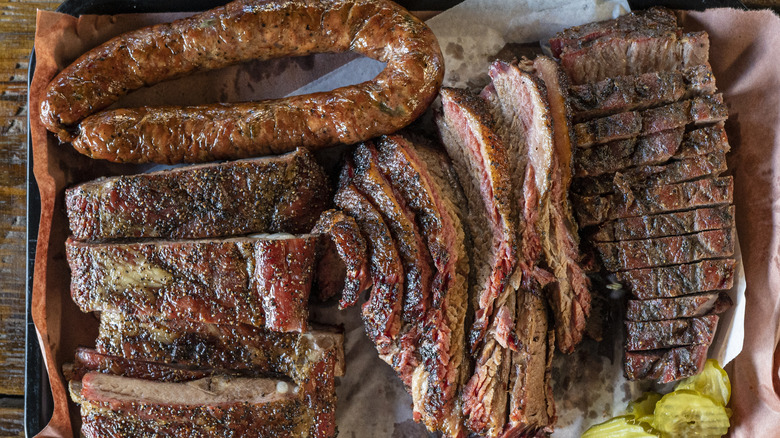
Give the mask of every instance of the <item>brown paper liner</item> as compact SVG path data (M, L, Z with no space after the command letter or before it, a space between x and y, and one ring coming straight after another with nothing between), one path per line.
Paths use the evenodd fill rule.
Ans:
M732 147L729 163L735 177L735 198L738 228L747 278L745 340L743 351L735 360L730 374L733 388L731 407L734 411L731 435L741 437L776 436L780 420L780 376L778 370L780 359L776 341L780 331L780 211L775 215L773 206L780 197L780 52L780 19L769 11L751 12L721 9L682 15L684 25L691 30L707 30L711 40L711 61L720 91L724 92L731 116L726 125ZM64 254L64 242L69 232L63 204L63 191L68 186L100 176L143 171L144 167L114 164L91 160L78 154L68 145L62 145L40 124L40 102L47 84L60 69L88 49L123 31L158 22L168 21L182 14L165 14L72 17L50 12L39 12L35 44L37 65L30 89L30 128L33 144L34 173L41 194L41 214L33 283L32 312L51 385L54 401L54 415L39 437L67 437L78 436L79 415L77 406L70 402L61 371L62 364L72 360L75 348L80 345L92 346L97 333L97 319L80 312L69 297L69 273ZM352 55L317 55L307 58L251 63L151 87L128 96L121 104L127 106L163 100L186 104L280 97L351 59Z

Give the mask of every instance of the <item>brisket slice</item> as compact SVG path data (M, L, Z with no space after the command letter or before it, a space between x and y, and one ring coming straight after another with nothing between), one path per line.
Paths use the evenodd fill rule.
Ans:
M632 36L641 37L655 36L669 32L677 32L677 20L675 14L669 9L658 7L654 7L643 11L635 11L613 19L589 23L569 28L557 33L549 42L554 56L560 57L561 53L580 49L585 45L599 39L616 38L624 38Z
M572 195L579 224L583 227L600 224L607 221L622 218L693 209L699 207L714 206L733 203L733 180L731 176L707 179L668 185L653 186L624 193L599 196L584 196Z
M446 155L432 149L421 140L398 135L381 138L377 145L379 152L379 164L384 174L404 200L408 208L414 212L436 269L433 281L433 299L421 335L421 365L412 380L412 396L415 412L430 430L440 430L448 436L459 436L464 433L461 402L458 393L468 375L469 363L465 349L465 321L468 304L468 288L469 259L464 245L465 236L461 220L464 213L460 211L463 195L453 180L453 171Z
M720 259L718 260L707 260L697 263L672 266L657 268L626 271L616 273L617 280L625 286L636 298L641 299L670 298L703 292L732 289L736 264L735 259Z
M137 237L178 239L212 237L272 232L307 233L329 201L331 192L325 172L306 149L299 149L294 152L280 156L183 167L152 173L104 178L81 184L66 190L65 201L71 229L77 240L93 240Z
M711 293L679 297L647 300L628 300L626 317L627 321L653 321L702 316L709 314L720 314L726 311L733 305L732 301L726 293Z
M336 376L343 375L343 335L334 328L324 328L304 333L284 333L268 331L244 324L224 325L181 320L168 320L146 317L132 317L104 311L100 317L99 333L96 342L96 351L101 354L150 362L173 363L199 368L229 369L239 371L273 373L287 376L296 381L302 381L310 371L311 362L332 350L336 355Z
M688 345L708 345L712 343L719 318L717 315L706 315L706 316L659 321L638 322L626 321L627 336L626 343L626 351L639 351L659 349Z
M581 49L563 52L560 56L561 65L575 85L596 82L612 77L642 74L647 72L680 70L707 63L709 48L709 38L706 32L697 32L681 34L675 29L652 36L628 35L624 38L602 38L583 44Z
M474 432L490 432L494 437L506 423L506 386L508 379L508 351L499 344L494 336L485 336L488 328L493 326L496 314L501 313L500 307L515 288L507 282L515 268L517 227L513 212L512 187L509 177L507 151L501 138L497 135L495 123L485 102L464 90L443 88L441 92L443 111L437 119L440 134L448 154L451 158L467 199L468 213L465 221L472 237L470 296L474 297L475 319L469 338L471 354L477 356L476 371L463 390L463 410L467 426Z
M223 239L162 241L148 241L136 243L85 243L67 239L66 252L71 271L71 296L83 312L104 311L138 315L150 315L170 319L178 318L221 324L245 323L278 331L307 331L308 301L314 268L317 239L314 235L293 236L276 234Z
M639 111L624 112L580 123L574 125L574 132L575 144L580 148L585 148L613 141L679 128L691 124L700 125L720 122L725 120L729 115L721 93L709 96L700 96L658 107Z
M601 257L605 270L612 272L694 262L704 259L722 258L732 256L734 252L734 227L728 229L712 230L681 236L674 236L649 239L601 243L594 244Z
M436 120L443 143L454 165L468 202L468 215L465 221L472 232L473 256L472 264L473 288L469 295L475 298L475 319L469 338L470 352L476 354L493 315L494 303L498 297L504 294L509 278L515 267L517 246L516 241L517 224L512 205L512 187L509 179L507 151L501 138L497 135L494 121L485 102L465 90L444 87L441 91L442 112Z
M699 155L671 161L662 165L642 166L626 169L614 175L604 175L597 177L586 177L576 181L577 193L582 195L591 196L605 194L622 190L626 188L636 188L644 186L665 185L683 182L705 177L717 177L728 169L724 152L718 152L705 155Z
M697 156L714 153L725 153L729 151L729 146L722 122L715 125L699 128L683 134L684 128L669 130L629 139L615 141L583 149L577 149L575 159L575 175L579 177L594 176L617 172L631 167L660 164L673 157L677 159L691 158Z
M702 64L680 71L655 71L634 76L611 77L598 82L574 86L569 90L571 106L574 112L574 118L577 122L627 111L641 110L662 105L670 104L682 99L689 99L695 96L712 94L716 92L715 80L709 64Z
M402 306L404 282L404 274L402 262L389 229L379 212L358 190L352 180L354 173L354 166L348 161L342 169L338 190L334 199L335 204L356 221L367 241L373 286L369 300L362 306L362 315L368 337L374 342L381 358L393 367L407 386L410 384L412 372L417 363L414 350L401 348L404 339L409 338L413 341L417 339L416 330L402 332Z
M602 224L597 231L589 235L589 240L595 242L608 242L651 238L687 234L710 230L729 228L734 227L734 207L726 205L710 208L702 208L693 210L619 219Z
M366 241L354 219L338 210L328 210L322 214L313 228L311 233L325 234L333 244L338 255L345 267L345 276L339 305L342 309L354 305L362 293L371 287L371 281L368 263L367 246ZM333 271L334 267L321 261L318 266L319 271ZM327 277L327 272L317 278Z
M630 352L625 353L624 366L626 377L630 380L655 380L660 384L664 384L699 374L703 370L707 357L708 345L691 345L661 350Z

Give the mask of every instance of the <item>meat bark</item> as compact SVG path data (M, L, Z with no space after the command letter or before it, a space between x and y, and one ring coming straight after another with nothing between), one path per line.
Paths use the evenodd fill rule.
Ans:
M711 68L707 63L680 71L655 71L634 76L611 77L598 82L574 86L569 89L571 106L574 112L574 120L579 122L622 112L640 110L672 103L682 99L689 99L695 96L714 94L716 90L715 81Z
M707 260L697 263L647 269L643 269L619 272L615 274L618 280L638 299L670 298L703 292L732 289L736 264L735 259L720 259L718 260Z
M207 240L157 241L137 243L82 243L69 238L66 243L66 252L71 272L71 296L83 312L115 312L131 315L149 315L166 319L180 318L219 324L244 323L273 330L302 332L307 330L308 304L315 262L316 236L269 235L253 237Z
M716 314L699 317L659 321L638 322L626 321L627 336L626 343L626 351L639 351L659 349L688 345L708 345L712 343L719 318Z
M602 224L597 231L589 235L589 240L596 242L607 242L642 239L689 234L704 231L730 228L734 226L734 207L726 205L712 208L704 208L686 211L619 219Z
M223 163L192 166L151 173L104 178L81 184L66 190L65 202L71 229L75 238L81 240L93 240L127 238L163 238L168 239L207 238L271 232L307 233L327 205L331 191L324 171L307 150L299 148L296 152L280 156Z
M617 242L601 243L594 244L601 257L605 269L612 272L625 270L638 269L695 262L704 259L723 258L732 256L734 252L734 228L726 229L705 231L689 235Z
M580 123L574 126L575 143L578 147L583 148L618 140L679 128L691 124L699 125L722 122L728 117L728 112L721 93L710 96L702 96L687 100L676 102L656 108L620 113Z
M675 184L649 187L620 194L613 194L593 197L573 195L574 204L580 226L582 227L600 224L609 220L705 207L731 204L733 199L733 180L731 176L711 179L705 179Z
M708 345L692 345L661 350L633 352L626 352L624 365L626 377L630 380L655 380L660 384L668 383L698 374L703 370L707 357Z
M630 321L654 321L703 316L709 314L719 314L724 312L734 304L726 293L711 293L707 294L668 298L645 300L627 300L626 319Z

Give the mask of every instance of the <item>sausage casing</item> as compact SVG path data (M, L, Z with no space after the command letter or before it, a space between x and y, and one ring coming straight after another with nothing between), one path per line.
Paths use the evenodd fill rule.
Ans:
M443 77L443 58L435 36L427 26L400 6L388 0L322 0L310 2L299 0L238 0L223 6L185 19L141 29L121 35L86 53L54 78L42 103L42 121L47 128L88 156L119 162L198 162L249 157L289 151L297 147L321 148L342 143L351 144L400 129L421 115L435 97ZM215 69L247 60L352 51L386 63L385 69L373 80L324 92L256 102L191 106L161 106L101 111L132 90L199 71Z

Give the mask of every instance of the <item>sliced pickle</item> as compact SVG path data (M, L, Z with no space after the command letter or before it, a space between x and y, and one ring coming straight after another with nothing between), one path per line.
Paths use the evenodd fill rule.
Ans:
M729 420L731 411L718 403L713 399L696 391L685 389L680 389L666 395L656 404L652 426L666 437L719 437L727 433L730 425Z
M646 392L639 398L630 402L627 409L627 413L631 415L635 421L651 425L652 423L656 403L662 398L661 394L654 392Z
M648 425L635 422L633 415L626 415L613 418L602 423L592 426L583 434L581 438L635 438L658 437Z
M708 359L705 364L703 371L699 374L680 381L675 387L675 389L687 389L694 390L711 397L717 402L726 407L730 398L731 392L730 380L727 374L715 359Z

